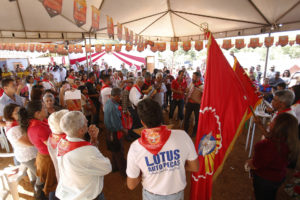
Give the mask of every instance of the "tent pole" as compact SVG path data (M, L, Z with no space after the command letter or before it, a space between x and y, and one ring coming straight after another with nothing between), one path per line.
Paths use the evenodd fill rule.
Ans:
M269 51L270 47L267 47L267 50L265 63L264 76L264 78L266 78L267 68L269 56ZM271 36L271 32L269 32L269 38Z
M88 71L89 74L89 71L90 73L89 68L88 55L86 50L85 48L86 53L86 63ZM86 48L87 43L86 42L86 37L84 41L85 42L85 46Z
M91 64L90 68L92 68L93 62L92 64L92 59L91 52L89 52L90 60L90 66ZM89 43L91 46L91 35L89 31Z

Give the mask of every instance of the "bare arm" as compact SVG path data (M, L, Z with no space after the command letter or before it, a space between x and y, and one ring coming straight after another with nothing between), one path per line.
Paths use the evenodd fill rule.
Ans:
M141 176L140 176L136 178L133 178L127 177L127 185L130 190L133 190L137 187L141 180Z
M198 158L196 159L191 161L187 160L185 164L185 167L186 171L194 172L198 172L199 168L199 162Z
M22 145L25 146L33 146L33 145L30 141L27 135L25 134L23 135L19 138L17 142Z

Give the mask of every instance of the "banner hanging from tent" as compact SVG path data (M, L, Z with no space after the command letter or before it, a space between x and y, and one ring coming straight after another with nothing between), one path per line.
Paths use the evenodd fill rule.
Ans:
M300 46L300 35L297 35L296 38L296 44L299 44Z
M157 43L157 45L158 51L162 52L166 50L166 43L164 42L160 42L162 43Z
M92 10L92 32L94 32L98 30L99 30L100 16L100 10L98 10L95 6L91 6Z
M230 39L224 39L223 41L222 48L228 50L232 48L233 47L235 46L232 44L232 40Z
M87 9L86 0L74 0L74 4L73 15L75 21L78 27L80 27L86 23L86 11Z
M55 16L61 14L62 8L62 1L64 0L43 0L43 5L48 13L50 17L54 17Z
M178 50L178 42L171 42L170 45L170 50L174 52Z
M155 44L152 46L151 46L150 50L151 48L151 51L155 53L158 49L157 43L153 43Z
M183 44L183 50L185 51L189 51L191 48L191 41L184 41Z
M144 43L139 43L137 46L137 51L140 52L144 51L145 46Z
M107 16L107 29L108 37L114 39L114 28L113 19L111 17Z
M115 44L115 47L114 51L119 52L121 51L123 45L121 44Z
M117 26L117 32L118 40L121 41L122 39L122 32L123 28L122 27L122 23L121 25L118 21Z
M289 43L288 36L279 36L279 39L277 43L276 42L276 46L280 46L279 45L283 47L287 45Z
M274 43L274 37L265 37L264 42L266 48L267 46L267 48L272 46Z
M134 35L132 29L130 32L130 44L133 45L133 43Z
M262 43L259 43L259 38L251 38L250 41L249 45L248 43L248 48L254 48L254 49L258 47L262 47Z
M132 44L128 43L126 45L126 49L125 47L126 51L131 51L133 46Z
M235 48L240 49L241 49L246 47L245 41L244 43L244 39L236 39L235 42Z
M112 51L112 44L105 44L105 50L107 53Z
M202 50L204 45L203 46L203 41L202 40L198 40L196 41L195 42L195 50L200 51Z
M129 32L127 27L124 27L125 31L125 37L126 43L130 43L130 37Z
M101 52L102 50L102 45L100 44L95 44L95 51L97 52Z

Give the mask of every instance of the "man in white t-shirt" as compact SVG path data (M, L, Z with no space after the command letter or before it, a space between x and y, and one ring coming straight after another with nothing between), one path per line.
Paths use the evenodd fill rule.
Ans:
M127 161L127 168L126 172L128 177L127 182L128 188L132 190L142 181L143 189L143 200L150 200L169 199L184 200L184 189L186 186L186 171L197 172L199 169L199 165L198 156L192 141L185 131L179 130L171 130L162 125L163 116L162 115L162 109L158 103L151 99L148 98L138 103L137 109L141 122L146 129L143 130L140 138L131 144L128 154Z
M112 90L110 76L108 75L104 75L103 78L103 84L101 90L101 95L103 107L103 112L104 110L104 108L106 101L110 99L111 91Z

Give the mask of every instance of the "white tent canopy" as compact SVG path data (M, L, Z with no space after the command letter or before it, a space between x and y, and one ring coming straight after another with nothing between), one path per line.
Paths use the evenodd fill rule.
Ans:
M216 37L227 37L259 34L271 31L277 31L300 30L300 0L186 0L182 1L176 0L86 0L87 4L87 13L86 24L81 27L77 26L73 18L73 0L63 0L63 6L61 14L52 18L48 14L42 3L42 0L1 0L0 13L0 40L7 42L13 41L17 42L26 40L31 41L79 40L90 36L93 38L106 38L106 15L111 16L116 24L118 22L127 27L135 33L144 36L144 38L154 40L168 41L175 40L202 39L199 24L206 22ZM100 30L96 33L90 33L91 21L91 5L99 8L101 13L100 20ZM115 24L115 33L117 29Z

